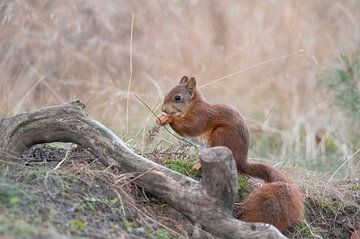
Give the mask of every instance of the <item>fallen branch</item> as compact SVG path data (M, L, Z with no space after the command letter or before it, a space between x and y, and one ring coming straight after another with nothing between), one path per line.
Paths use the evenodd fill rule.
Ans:
M21 160L20 155L28 148L35 144L51 142L73 142L87 149L100 159L104 165L115 165L127 172L135 173L134 181L145 188L149 192L179 211L191 221L200 225L207 231L223 238L245 238L249 239L264 238L285 238L276 228L268 224L256 223L245 223L232 217L232 212L238 189L236 167L230 150L224 147L217 147L204 150L199 154L202 166L202 177L199 182L155 163L134 153L111 131L88 115L84 110L84 105L77 101L67 104L49 107L32 113L25 113L0 120L0 152L6 160Z

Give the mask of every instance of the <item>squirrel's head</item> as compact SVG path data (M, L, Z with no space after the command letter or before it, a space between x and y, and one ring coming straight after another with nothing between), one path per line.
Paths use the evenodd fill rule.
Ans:
M176 86L166 95L162 106L161 109L164 113L173 115L178 116L182 116L187 112L191 105L191 101L194 99L196 92L196 81L194 77L192 77L188 78L187 76L183 76L180 81L178 85Z

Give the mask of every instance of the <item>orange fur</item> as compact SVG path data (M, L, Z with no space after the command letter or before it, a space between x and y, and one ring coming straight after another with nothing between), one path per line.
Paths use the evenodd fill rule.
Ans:
M161 125L170 124L173 130L182 136L194 137L206 139L208 143L208 147L221 146L227 146L233 153L238 171L248 175L262 179L267 183L252 193L241 203L235 215L240 219L249 222L264 222L272 224L281 230L284 230L296 222L302 219L304 215L304 207L303 198L299 190L296 185L292 183L286 175L269 165L263 164L251 164L247 162L247 158L249 143L249 134L246 122L239 112L229 106L222 104L210 104L203 97L200 91L196 90L196 83L195 79L184 76L181 80L179 85L173 88L166 96L163 104L162 109L166 114L160 116L156 123Z

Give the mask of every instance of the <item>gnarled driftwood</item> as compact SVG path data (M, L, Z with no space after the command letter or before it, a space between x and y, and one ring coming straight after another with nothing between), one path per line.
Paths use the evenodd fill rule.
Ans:
M236 167L230 150L224 147L217 147L204 150L199 154L202 166L202 177L199 182L166 168L136 154L131 150L111 131L95 120L84 111L84 105L77 101L67 104L54 106L30 113L25 113L0 120L0 152L6 159L11 160L19 157L24 150L35 144L50 142L72 142L86 148L100 159L103 164L108 165L114 164L120 167L125 171L137 173L136 183L142 185L145 189L183 214L193 222L201 225L203 229L223 238L285 238L276 228L268 224L254 223L245 223L232 217L232 211L237 192L237 176Z

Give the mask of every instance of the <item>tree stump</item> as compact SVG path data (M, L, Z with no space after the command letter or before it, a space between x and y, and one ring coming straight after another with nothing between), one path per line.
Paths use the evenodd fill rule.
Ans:
M199 225L205 230L222 238L244 238L248 239L267 238L286 238L272 225L260 223L246 223L233 218L232 212L238 189L236 166L230 150L225 147L208 148L200 152L200 159L202 167L202 177L199 182L155 163L133 152L111 131L91 117L83 110L85 106L77 100L67 104L48 107L34 112L21 114L0 120L0 150L2 157L8 160L18 160L25 150L35 144L54 142L73 142L87 149L101 160L104 165L116 165L124 171L134 173L135 175L134 181L145 188L145 190L167 203L187 217L191 221Z

